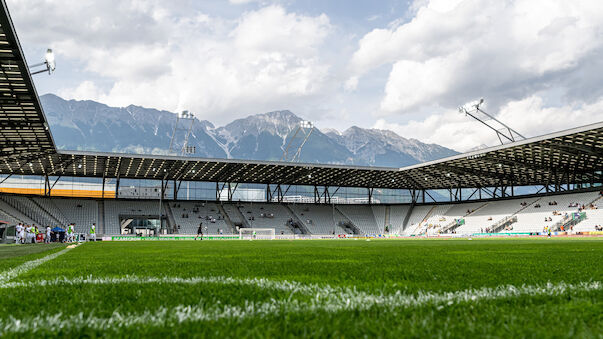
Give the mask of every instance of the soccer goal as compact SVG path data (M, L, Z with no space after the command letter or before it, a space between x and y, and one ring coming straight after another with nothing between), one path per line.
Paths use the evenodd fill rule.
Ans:
M263 240L271 240L275 239L275 228L240 228L239 231L241 240L256 240L254 239Z

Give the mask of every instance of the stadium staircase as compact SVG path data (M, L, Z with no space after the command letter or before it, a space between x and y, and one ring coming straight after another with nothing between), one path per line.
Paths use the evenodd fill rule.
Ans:
M404 218L402 225L402 232L406 231L407 226L414 208L415 207L415 203L413 202L410 207L407 213Z
M491 233L498 233L502 231L508 226L512 225L512 224L517 222L518 219L516 214L511 216L508 216L496 222L496 223L489 227L491 231Z
M423 218L417 225L413 231L409 234L416 234L418 230L422 227L424 222L426 222L429 218L430 216L436 208L436 206L433 206ZM407 216L407 218L410 218L410 212ZM412 212L412 207L411 210Z
M390 215L391 209L389 205L388 205L386 206L385 206L384 225L384 231L386 226L387 228L388 226L388 232L384 232L387 233L391 233L392 231L392 227L390 221Z
M569 213L569 215L558 222L551 227L553 231L560 231L562 226L565 231L567 231L571 226L575 226L579 224L588 218L588 214L586 213L585 212L586 217L585 218L573 219ZM603 199L603 196L598 196L597 198L586 204L585 205L585 206L596 205L596 204L599 200Z
M361 235L366 233L361 230L358 226L354 224L350 218L345 214L336 206L335 205L335 210L339 212L344 219L343 225L340 225L340 227L347 231L346 229L350 229L351 230L353 234Z
M499 220L495 223L489 227L492 233L498 233L504 231L505 226L510 226L518 221L517 215L541 200L543 198L538 198L522 207L516 211L511 215Z
M220 214L224 216L224 220L229 227L230 227L232 234L236 234L236 230L234 224L230 218L229 214L225 210L223 205L222 202L220 202L216 204L219 210Z
M163 205L165 209L166 218L168 233L171 234L178 233L177 225L174 216L173 212L171 208L170 203L167 203Z
M283 204L290 215L293 221L302 232L302 234L310 234L310 232L306 226L293 210L291 208L289 204ZM295 231L292 227L292 231L295 235Z
M251 227L249 221L246 216L242 213L239 206L237 204L235 211L236 209L236 213L238 214L240 218L242 223L242 227L246 228L250 228Z
M99 198L98 203L98 225L98 229L97 233L101 235L105 234L105 225L104 210L105 212L104 205L104 200Z
M456 220L454 220L448 224L443 227L442 228L441 233L450 233L457 229L457 228L462 226L458 224ZM470 216L478 211L488 205L488 201L475 209L464 215L462 218L465 218Z

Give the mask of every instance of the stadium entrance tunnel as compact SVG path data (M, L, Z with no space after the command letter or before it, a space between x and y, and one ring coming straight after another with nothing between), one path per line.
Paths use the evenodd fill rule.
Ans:
M160 234L162 228L159 216L135 216L119 215L120 222L120 226L121 234L137 235L142 236L156 236Z

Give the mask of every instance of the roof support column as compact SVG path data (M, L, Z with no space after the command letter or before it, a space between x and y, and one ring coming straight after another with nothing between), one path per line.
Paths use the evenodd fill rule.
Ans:
M105 176L105 172L103 171L102 183L101 198L104 199L105 191L105 183L106 179Z
M116 179L115 197L117 200L118 196L119 189L120 183L120 178L118 173L118 177Z
M173 181L173 199L174 201L178 200L178 194L180 186L181 185L177 184L177 180L175 178ZM181 181L180 182L181 184Z
M282 203L284 199L284 195L280 184L277 184L277 201L280 203ZM290 186L290 184L287 189L288 192L288 190Z
M272 200L272 192L270 186L270 184L266 184L266 188L265 195L266 202L271 202Z

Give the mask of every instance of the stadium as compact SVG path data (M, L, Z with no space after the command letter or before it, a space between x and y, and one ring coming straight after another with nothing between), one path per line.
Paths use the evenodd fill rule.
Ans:
M7 245L0 245L0 332L3 337L158 336L337 337L600 337L603 332L602 306L603 210L597 208L603 201L603 122L583 126L402 168L398 168L111 153L57 149L6 5L3 0L0 15L0 157L0 240ZM39 225L38 244L19 244L19 225ZM52 243L44 245L45 227L52 228ZM65 244L67 225L73 225L73 238Z

